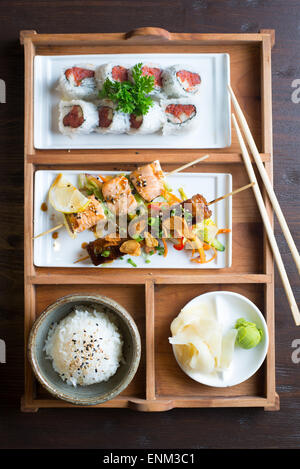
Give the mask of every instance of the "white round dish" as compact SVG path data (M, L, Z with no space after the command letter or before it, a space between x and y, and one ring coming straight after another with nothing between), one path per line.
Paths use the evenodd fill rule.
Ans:
M229 368L225 371L208 374L192 371L182 366L176 355L175 345L173 345L173 351L177 362L181 369L192 379L202 384L215 387L224 387L233 386L241 383L251 377L261 366L266 356L269 342L269 337L267 325L263 316L259 309L247 298L234 292L226 291L217 291L203 294L191 300L186 306L197 303L206 303L216 312L218 319L222 324L224 334L229 329L234 327L237 319L242 318L255 323L257 327L262 329L263 335L261 342L255 347L247 350L235 345L233 358Z

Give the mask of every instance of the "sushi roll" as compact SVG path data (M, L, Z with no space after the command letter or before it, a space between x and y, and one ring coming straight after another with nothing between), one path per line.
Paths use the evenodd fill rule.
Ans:
M129 119L129 124L130 126L128 132L130 134L151 134L156 132L160 130L165 122L164 114L161 108L157 102L153 102L153 104L145 115L140 115L130 114Z
M163 127L163 135L174 134L178 133L184 130L188 130L189 131L195 129L199 122L199 117L198 106L195 101L189 100L185 98L180 98L182 99L177 99L162 101L161 104L165 119L165 123Z
M126 67L116 64L108 63L100 66L96 68L95 75L95 79L98 90L102 90L104 83L107 78L111 81L123 82L128 80L128 70Z
M152 92L149 94L152 96L163 96L163 88L162 75L163 71L160 67L159 65L153 64L142 64L141 70L142 74L142 76L153 76L154 78L154 88ZM132 82L133 80L132 71L133 67L129 70L129 78Z
M69 101L60 101L59 106L59 129L61 133L70 136L78 134L88 134L93 131L98 123L98 115L96 106L92 103L79 100L73 100Z
M165 93L168 97L181 97L195 95L199 94L201 82L201 77L197 71L193 71L181 65L175 65L170 67L169 67L163 71L162 76L163 89Z
M85 99L90 100L95 99L97 95L97 91L95 79L95 71L93 65L84 65L80 66L75 66L65 69L62 74L60 78L59 85L59 89L62 93L65 98L70 99Z
M116 105L110 100L105 99L97 102L98 122L95 130L97 133L106 134L104 133L119 134L126 133L129 129L129 118L128 114L116 110Z

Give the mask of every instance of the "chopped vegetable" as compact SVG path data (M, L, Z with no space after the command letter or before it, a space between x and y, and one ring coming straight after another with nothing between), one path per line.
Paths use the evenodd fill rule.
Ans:
M118 104L117 105L117 109L127 114L133 114L138 116L147 114L150 107L153 106L153 101L149 94L154 88L154 76L142 75L142 64L140 63L133 66L132 74L133 82L125 81L121 82L108 80L108 77L104 83L103 88L99 93L99 98L107 98Z
M159 217L149 217L148 220L148 224L151 226L159 225Z
M101 256L105 257L109 257L110 255L110 251L109 250L105 250L101 252Z
M170 192L165 190L163 190L162 193L163 196L167 201L169 205L172 205L176 203L180 203L183 201Z
M212 246L217 250L221 252L223 252L225 250L225 246L217 239L215 237L215 240L214 238L212 242L211 240L211 246Z
M165 181L164 180L164 185L163 183L164 189L168 192L172 192L173 190L169 184Z
M165 253L165 248L162 246L157 246L156 249L156 253L157 251L158 255L164 255Z
M188 198L185 193L182 187L178 189L179 192L182 199L182 201L187 200Z
M199 252L200 256L196 258L191 258L191 261L203 264L204 263L208 263L215 259L217 255L217 252L215 248L211 246L210 246L214 253L212 257L209 259L203 258L204 248L203 246L203 251L201 255L199 250ZM204 256L205 258L205 255Z
M133 266L133 267L137 267L137 263L136 265L133 260L129 258L128 260L127 258L127 262Z
M183 249L184 247L184 237L183 237L179 240L178 244L174 244L174 248L179 251Z
M216 249L218 251L222 252L225 250L225 246L216 238L217 234L226 233L230 232L232 230L224 229L219 229L213 220L209 218L200 223L196 228L196 232L199 238Z
M168 252L168 249L166 241L163 237L162 240L164 247L164 257L166 257Z

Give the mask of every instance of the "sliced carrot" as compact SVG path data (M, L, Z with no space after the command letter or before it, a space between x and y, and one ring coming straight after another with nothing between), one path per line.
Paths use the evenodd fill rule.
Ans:
M203 246L200 248L199 246L198 251L200 255L200 257L201 263L205 263L206 262L206 258Z
M168 249L166 241L163 237L162 240L164 247L164 253L163 257L166 257L168 253Z
M181 203L183 201L170 192L168 192L164 190L162 193L162 196L167 200L169 204L177 203Z
M114 178L114 177L112 174L110 177L110 175L106 177L102 176L103 175L98 175L99 178L104 182L106 182Z
M192 258L191 261L203 264L204 263L208 263L212 261L212 260L216 258L217 254L217 252L215 248L211 246L210 248L213 249L214 253L212 257L208 260L205 259L203 262L203 257L201 260L201 254L200 256L196 258ZM199 249L199 253L200 255L200 251Z
M218 236L218 234L227 233L231 232L231 229L219 229L217 233Z

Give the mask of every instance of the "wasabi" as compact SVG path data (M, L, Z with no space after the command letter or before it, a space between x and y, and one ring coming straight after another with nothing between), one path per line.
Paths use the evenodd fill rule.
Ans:
M262 338L263 334L262 330L258 328L255 323L249 322L244 319L245 318L241 318L236 321L235 327L237 331L236 343L240 345L243 349L250 349L256 347L260 342Z

